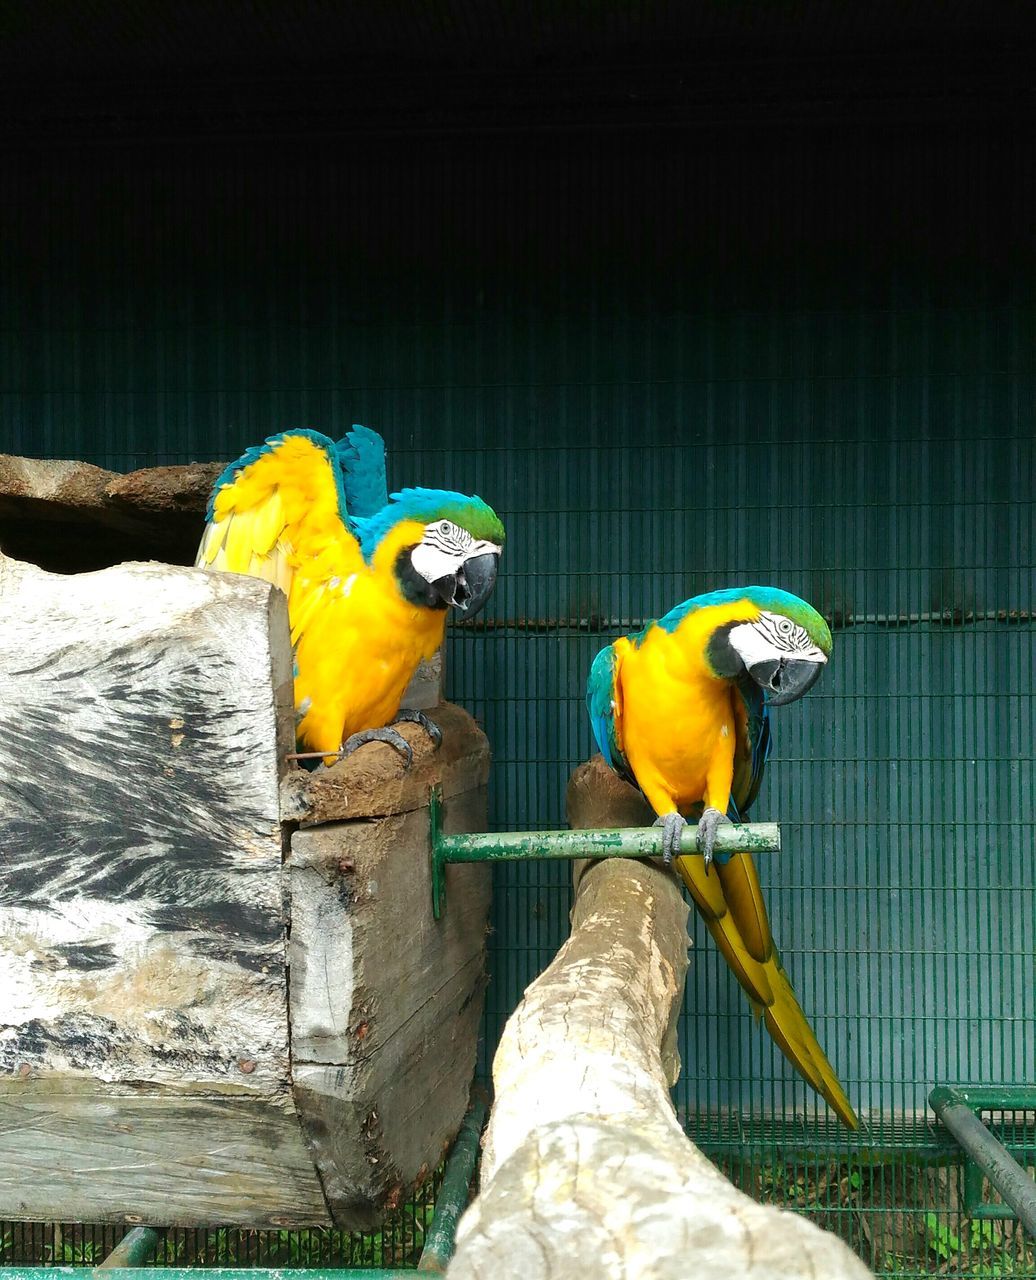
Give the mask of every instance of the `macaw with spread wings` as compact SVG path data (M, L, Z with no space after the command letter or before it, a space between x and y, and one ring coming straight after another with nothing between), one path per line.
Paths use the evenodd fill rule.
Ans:
M339 442L311 430L288 430L253 448L227 467L214 486L196 565L257 576L277 585L287 594L295 667L296 736L299 752L331 760L371 740L388 741L410 759L410 744L390 726L417 665L441 646L448 609L469 617L480 609L493 589L505 534L499 518L482 499L446 490L412 488L388 495L383 441L377 433L357 425ZM438 728L419 712L405 712L397 718L419 721L438 740Z

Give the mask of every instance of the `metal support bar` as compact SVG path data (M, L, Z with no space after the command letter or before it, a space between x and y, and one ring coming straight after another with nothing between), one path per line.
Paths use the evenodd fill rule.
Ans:
M157 1251L160 1240L159 1232L150 1227L140 1226L133 1228L105 1258L96 1269L105 1271L142 1266L154 1256Z
M424 1248L417 1268L419 1272L444 1274L453 1254L458 1220L467 1203L470 1186L479 1155L480 1139L488 1108L488 1099L483 1090L476 1088L472 1094L472 1100L446 1164L431 1223L425 1238Z
M438 920L445 906L445 864L529 860L567 860L618 857L639 858L660 857L662 852L662 829L657 827L598 830L566 830L461 834L444 834L442 830L442 789L437 785L431 789L430 809L433 915ZM776 823L724 824L716 830L715 852L720 855L737 852L776 853L780 852L780 830ZM687 824L681 836L681 855L701 857L696 842L697 824Z
M975 1218L1003 1218L1012 1216L1004 1208L1008 1205L1028 1232L1036 1237L1036 1182L978 1117L977 1112L995 1110L1026 1110L1036 1108L1036 1089L987 1087L965 1088L937 1087L929 1094L929 1103L940 1120L953 1135L965 1153L965 1208ZM982 1179L987 1179L1003 1197L1005 1205L988 1203L982 1200Z

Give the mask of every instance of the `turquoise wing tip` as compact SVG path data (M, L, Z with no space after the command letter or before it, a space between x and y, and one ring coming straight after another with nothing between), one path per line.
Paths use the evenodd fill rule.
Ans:
M384 441L377 431L355 423L335 448L342 469L346 512L355 533L359 533L362 522L368 519L384 508L388 502L386 457Z
M206 511L206 522L211 521L217 494L222 488L235 483L240 474L254 464L275 451L277 446L288 437L305 437L326 452L334 466L334 442L328 437L319 432L305 428L291 428L268 436L262 444L251 446L238 458L229 464L217 478L211 491Z
M616 760L617 755L621 761L621 754L615 741L615 730L612 706L614 679L614 648L610 645L598 652L592 663L587 682L586 702L594 738L601 753L609 767L618 772L622 772L622 766Z

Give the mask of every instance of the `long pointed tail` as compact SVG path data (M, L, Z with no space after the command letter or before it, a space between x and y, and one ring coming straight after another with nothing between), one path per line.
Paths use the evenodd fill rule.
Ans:
M683 856L675 863L712 935L741 986L765 1021L769 1033L788 1060L825 1100L848 1127L857 1129L858 1119L834 1071L803 1013L775 948L754 862L749 853L736 854L708 875L701 855Z

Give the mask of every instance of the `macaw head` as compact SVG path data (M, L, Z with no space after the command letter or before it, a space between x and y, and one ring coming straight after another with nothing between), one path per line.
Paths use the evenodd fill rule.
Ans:
M761 688L770 706L790 703L805 694L819 678L831 653L832 639L829 627L820 614L804 600L778 589L765 587L748 587L713 593L707 598L711 603L725 605L726 620L711 634L707 647L709 664L718 676L734 679L746 674ZM744 601L744 618L731 620L731 607Z
M505 538L504 527L493 510L477 496L467 496L451 491L416 488L393 494L388 505L370 520L358 521L361 547L368 562L389 565L403 596L413 604L435 609L455 608L467 618L479 612L493 590Z

